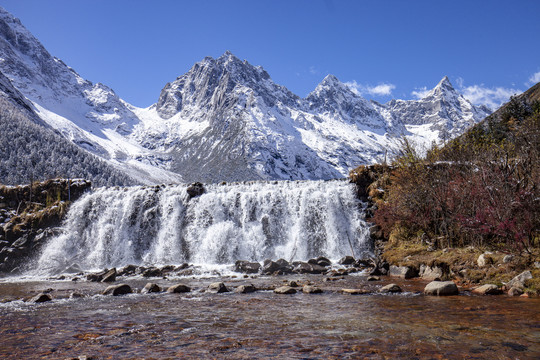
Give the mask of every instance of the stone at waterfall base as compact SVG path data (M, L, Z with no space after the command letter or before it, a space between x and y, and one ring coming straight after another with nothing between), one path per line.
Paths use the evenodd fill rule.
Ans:
M308 294L318 294L323 293L323 290L317 287L309 285L304 285L302 289L302 292Z
M143 289L141 290L141 294L154 293L162 292L161 291L161 289L157 284L153 283L147 283Z
M379 289L379 293L398 293L402 292L402 289L396 284L394 284L392 283L382 287Z
M472 292L474 293L482 295L497 295L502 294L502 290L496 285L492 284L486 284L473 289Z
M247 285L241 285L237 287L234 291L236 293L241 293L243 294L248 293L252 293L258 290L257 289L253 284L249 284Z
M177 284L172 286L167 289L167 293L186 293L191 291L191 288L183 284Z
M29 300L29 302L34 303L39 303L48 302L52 300L52 298L49 294L45 293L40 293L38 294Z
M444 296L458 295L459 291L456 285L453 281L432 281L425 286L424 293L425 295Z
M118 284L120 285L115 285L107 287L103 292L102 295L108 295L117 296L129 294L133 292L131 287L129 285L125 284Z
M292 287L288 286L283 286L276 288L274 291L274 293L279 294L294 294L298 291Z
M341 289L341 292L345 294L356 295L361 295L370 294L371 292L371 291L363 289Z
M228 288L227 288L223 282L216 282L209 285L207 291L211 293L222 293L229 292Z

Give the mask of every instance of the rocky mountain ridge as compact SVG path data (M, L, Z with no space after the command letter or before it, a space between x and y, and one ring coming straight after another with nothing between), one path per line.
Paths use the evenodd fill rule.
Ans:
M110 164L142 183L197 181L211 182L268 179L326 179L342 177L359 164L373 163L398 147L400 137L406 136L423 147L458 135L467 127L479 121L490 112L486 109L473 106L451 86L448 78L444 78L427 96L419 100L393 100L386 104L366 100L332 75L328 76L304 99L274 82L263 68L239 59L229 52L216 59L207 57L163 88L156 104L145 109L135 107L122 100L107 86L82 79L75 71L49 53L20 22L5 10L0 9L0 71L26 99L41 121L83 149L103 158Z

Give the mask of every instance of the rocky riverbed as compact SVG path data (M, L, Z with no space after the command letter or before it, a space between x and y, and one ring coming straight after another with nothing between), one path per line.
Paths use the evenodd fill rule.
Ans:
M460 288L457 296L429 296L423 294L430 282L421 278L407 279L397 277L368 275L368 271L347 272L334 267L335 272L324 274L297 273L281 275L243 274L221 268L205 274L190 266L178 271L193 269L192 275L167 273L125 274L119 268L113 282L92 281L95 274L75 274L47 280L5 280L0 283L0 337L2 341L0 357L9 359L58 358L128 359L135 358L268 358L316 359L339 358L430 358L506 358L535 359L540 356L540 299L477 295L468 288ZM130 290L127 295L115 296L107 288L125 284ZM40 303L33 302L40 293L53 300ZM144 288L154 290L141 293Z

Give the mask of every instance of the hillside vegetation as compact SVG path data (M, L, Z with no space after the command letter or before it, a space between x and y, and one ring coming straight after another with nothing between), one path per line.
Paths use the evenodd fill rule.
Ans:
M12 185L59 177L70 178L84 178L90 180L95 186L133 185L135 181L95 156L86 152L54 132L54 131L36 123L22 110L7 99L0 96L0 184Z
M371 219L387 242L384 247L386 257L396 259L426 252L435 252L442 249L463 248L475 249L471 258L486 250L517 255L521 260L519 267L526 267L538 261L540 242L540 83L521 95L513 98L499 110L461 136L440 147L433 147L425 157L420 157L413 147L404 139L401 152L391 166L359 167L351 172L352 181L369 180L368 194L376 209Z

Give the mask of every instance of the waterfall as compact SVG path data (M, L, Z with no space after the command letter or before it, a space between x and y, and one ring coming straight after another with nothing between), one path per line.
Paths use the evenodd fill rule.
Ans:
M321 255L333 259L353 253L357 256L368 251L368 229L363 219L362 205L356 197L354 185L342 180L329 181L279 181L205 185L205 193L191 199L186 192L187 185L113 188L101 188L85 195L71 206L62 227L61 234L49 240L34 265L40 274L59 272L73 264L85 270L119 267L127 264L150 265L180 264L186 262L201 264L230 264L237 260L261 261L267 258L275 259L304 260Z

